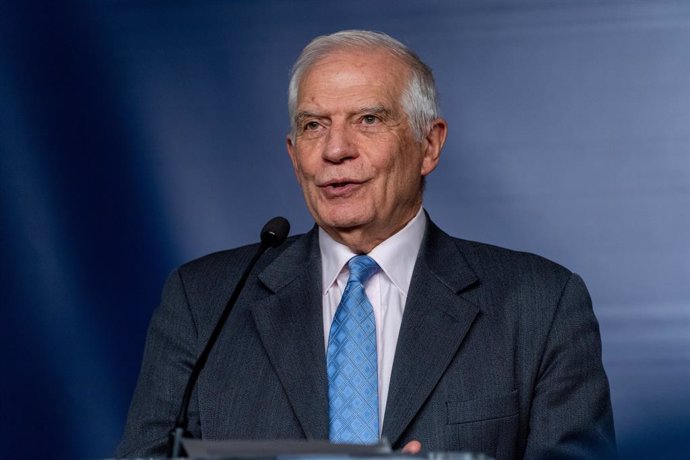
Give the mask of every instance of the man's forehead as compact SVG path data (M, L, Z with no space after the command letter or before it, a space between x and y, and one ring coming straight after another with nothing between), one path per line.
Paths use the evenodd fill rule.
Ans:
M336 113L343 113L349 115L362 114L367 113L372 114L393 115L400 111L398 98L391 94L386 97L383 95L372 95L371 93L342 96L335 94L318 94L314 95L307 92L304 97L300 97L297 105L296 118L302 118L312 116L324 116Z
M345 50L328 54L311 65L304 74L299 86L298 95L298 106L303 107L321 103L331 102L345 98L354 105L363 107L372 106L389 106L393 103L398 101L404 85L406 66L401 62L386 52L365 53L360 50Z

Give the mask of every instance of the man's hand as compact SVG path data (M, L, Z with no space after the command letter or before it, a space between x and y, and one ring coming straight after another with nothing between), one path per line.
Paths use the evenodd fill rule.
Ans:
M402 448L402 453L407 454L417 454L421 452L421 448L422 446L420 442L416 440L413 440L409 442Z

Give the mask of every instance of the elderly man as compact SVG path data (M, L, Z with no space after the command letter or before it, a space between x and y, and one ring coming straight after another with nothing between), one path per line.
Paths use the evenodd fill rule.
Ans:
M292 238L266 255L249 280L199 380L190 413L190 430L195 436L211 439L330 439L335 442L372 443L383 437L409 452L459 450L482 452L498 458L608 458L616 454L608 383L601 362L599 332L585 285L577 275L540 257L450 237L433 224L422 208L424 179L438 164L448 125L439 117L432 73L408 48L385 34L349 30L315 39L304 49L294 67L289 90L289 109L293 126L286 145L309 210L318 225L310 233ZM256 246L213 254L186 264L171 275L164 289L162 302L152 319L141 373L119 454L132 456L162 453L191 367Z

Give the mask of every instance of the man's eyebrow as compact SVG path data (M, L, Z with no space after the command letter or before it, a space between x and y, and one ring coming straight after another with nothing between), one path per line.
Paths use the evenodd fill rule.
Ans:
M301 111L296 114L294 118L297 123L306 118L314 117L315 118L321 118L325 115L314 112L306 111Z
M361 108L354 112L355 115L366 114L382 115L385 118L390 118L392 114L391 110L386 107L382 105L377 105L373 106L366 106Z
M392 111L383 105L376 105L372 106L363 106L353 112L353 115L371 114L380 116L387 119L392 118ZM300 111L294 116L295 124L300 124L305 118L323 118L327 116L322 113L310 111Z

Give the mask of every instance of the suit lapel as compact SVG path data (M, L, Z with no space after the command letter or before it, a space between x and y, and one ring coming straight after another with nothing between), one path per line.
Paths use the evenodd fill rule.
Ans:
M397 344L384 420L383 435L394 445L422 406L452 360L478 312L478 307L460 297L460 291L477 282L477 278L452 240L429 220L426 233L414 271Z
M455 355L479 310L475 305L462 298L460 291L479 281L451 238L429 221L427 230L415 268L396 349L382 434L394 445L430 394ZM274 293L256 303L252 308L253 317L265 349L307 438L312 439L328 439L328 404L322 310L320 253L316 231L312 231L292 244L260 274L259 279Z
M253 306L252 313L265 349L307 438L319 439L328 437L328 405L322 313L320 252L316 232L312 231L297 240L279 256L259 275L260 280L274 293Z

